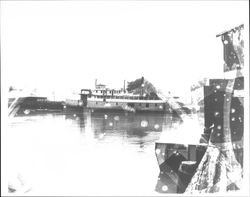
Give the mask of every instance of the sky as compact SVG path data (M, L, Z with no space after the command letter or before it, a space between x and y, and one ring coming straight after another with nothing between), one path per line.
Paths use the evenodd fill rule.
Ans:
M177 95L186 95L193 83L205 77L219 77L223 71L223 50L221 40L215 36L224 31L244 23L248 26L248 1L242 1L102 1L1 1L1 48L2 84L6 87L13 86L28 89L36 88L51 91L66 92L66 90L79 90L83 88L93 88L95 79L99 82L106 84L111 88L122 88L124 80L131 81L143 76L151 82L164 93L170 91Z

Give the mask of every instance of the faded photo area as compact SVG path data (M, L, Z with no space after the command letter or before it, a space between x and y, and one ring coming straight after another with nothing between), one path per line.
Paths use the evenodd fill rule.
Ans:
M249 196L249 127L248 123L249 113L249 15L248 1L92 1L1 1L1 173L1 195L6 196L131 196L202 195Z

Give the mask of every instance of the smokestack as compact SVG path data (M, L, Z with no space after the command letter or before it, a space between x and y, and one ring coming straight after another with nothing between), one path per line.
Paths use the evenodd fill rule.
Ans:
M124 80L124 94L126 91L126 80Z

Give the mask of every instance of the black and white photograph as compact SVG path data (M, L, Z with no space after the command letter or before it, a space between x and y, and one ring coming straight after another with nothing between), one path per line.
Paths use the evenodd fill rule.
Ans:
M0 2L1 24L1 196L206 196L249 196L249 140L249 0L222 0L218 1L188 0L183 1L159 0L33 0L4 0Z

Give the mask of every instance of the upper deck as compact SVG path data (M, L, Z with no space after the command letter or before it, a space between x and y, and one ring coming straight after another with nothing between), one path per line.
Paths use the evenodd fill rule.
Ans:
M143 92L140 94L135 94L127 92L122 89L118 90L110 89L96 89L92 90L88 89L82 89L81 91L81 95L87 95L88 99L94 100L99 99L104 99L116 100L120 102L124 100L128 101L130 100L134 102L139 101L149 101L149 100L153 101L157 101L161 102L162 101L161 99L154 96L149 96L145 94L143 94Z

